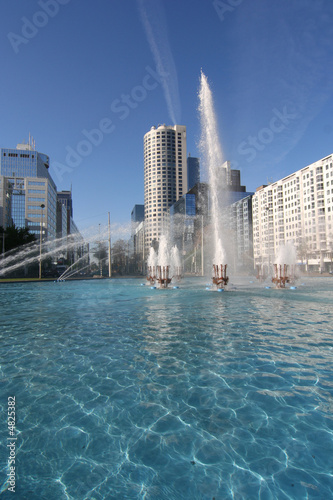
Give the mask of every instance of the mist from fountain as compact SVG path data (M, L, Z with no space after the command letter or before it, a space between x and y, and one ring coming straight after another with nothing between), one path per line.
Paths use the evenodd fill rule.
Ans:
M284 245L280 246L276 256L274 262L275 263L279 265L291 265L295 266L297 260L296 249L293 243L294 242L288 242Z
M171 272L171 276L177 276L179 277L181 273L181 260L179 250L177 246L176 245L172 247L171 252L170 258Z
M212 93L209 86L207 78L201 70L199 97L199 108L201 128L200 150L202 151L204 162L208 172L210 190L211 208L212 235L213 251L213 264L224 264L226 260L226 255L224 245L222 241L221 230L222 215L226 200L225 184L227 177L226 172L223 172L223 160L222 151L219 139L217 123L214 107Z
M168 239L167 239L166 235L161 235L159 243L159 247L157 255L157 265L162 266L170 266L170 255Z
M157 264L157 255L153 247L150 247L149 255L147 261L148 270L149 269L153 269Z

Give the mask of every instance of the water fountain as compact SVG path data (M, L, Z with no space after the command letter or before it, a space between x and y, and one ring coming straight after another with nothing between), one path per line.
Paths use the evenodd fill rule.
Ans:
M285 288L287 283L293 285L296 279L296 250L292 242L288 242L279 248L274 266L274 274L272 278L272 283L274 283L277 288Z
M286 264L282 265L274 264L274 276L272 277L272 281L276 286L278 288L285 288L286 283L290 283L290 278L288 277L287 272L288 267Z
M213 264L214 275L212 279L213 285L215 285L218 290L220 290L228 284L229 278L226 274L227 265L217 265Z
M158 283L160 288L167 288L174 276L179 280L181 276L181 266L178 248L175 245L170 252L168 241L166 236L162 235L160 239L158 253L151 246L147 264L148 273L147 278L153 288L156 282Z
M4 278L14 272L21 268L29 265L39 263L41 255L43 260L50 258L55 259L57 255L71 251L75 251L75 247L82 246L82 237L75 237L74 234L69 242L67 236L49 241L30 243L12 251L6 252L1 261L0 277ZM84 257L87 258L86 254Z
M225 188L228 181L228 171L223 165L223 158L218 134L217 121L215 115L212 94L206 77L202 71L201 76L199 96L199 107L201 126L201 138L200 145L208 172L210 190L212 234L211 238L213 245L214 256L213 261L214 263L213 268L214 272L213 285L220 289L220 285L226 286L228 279L226 275L226 257L222 237L223 232L222 225L222 217L223 209L226 205L227 192Z

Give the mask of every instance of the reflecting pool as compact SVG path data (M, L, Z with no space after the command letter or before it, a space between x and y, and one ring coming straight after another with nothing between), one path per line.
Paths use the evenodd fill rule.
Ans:
M6 417L8 397L15 397L16 425L15 465L16 497L31 500L94 499L197 500L252 499L333 499L333 312L333 278L307 278L293 290L268 289L247 279L235 281L227 293L206 291L206 282L199 278L183 280L178 289L154 290L137 280L99 280L0 285L1 337L1 400L2 420L0 456L2 498L13 498L7 483L9 449Z

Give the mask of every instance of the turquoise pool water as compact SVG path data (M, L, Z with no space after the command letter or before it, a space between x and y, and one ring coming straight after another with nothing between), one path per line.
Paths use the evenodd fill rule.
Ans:
M2 498L15 498L7 488L7 397L16 396L16 498L33 500L92 499L200 500L249 499L333 499L333 313L333 278L312 278L298 284L297 290L274 290L248 280L235 282L228 292L209 292L201 279L184 280L178 289L154 290L137 280L91 281L0 285L1 335L1 400L2 420L0 456Z

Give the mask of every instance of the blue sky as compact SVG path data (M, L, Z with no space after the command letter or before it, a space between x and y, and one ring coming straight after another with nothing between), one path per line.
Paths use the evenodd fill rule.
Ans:
M243 184L251 191L260 185L280 178L333 152L333 2L329 0L182 0L95 0L16 0L1 2L0 30L1 44L1 147L14 147L31 133L36 141L36 149L50 156L52 175L59 190L73 188L74 216L80 230L106 222L109 210L112 220L122 225L128 223L133 205L143 203L143 136L153 125L178 123L187 126L188 150L193 156L199 156L200 127L198 113L198 91L201 68L207 76L213 93L224 159L232 161L232 166L241 170Z

